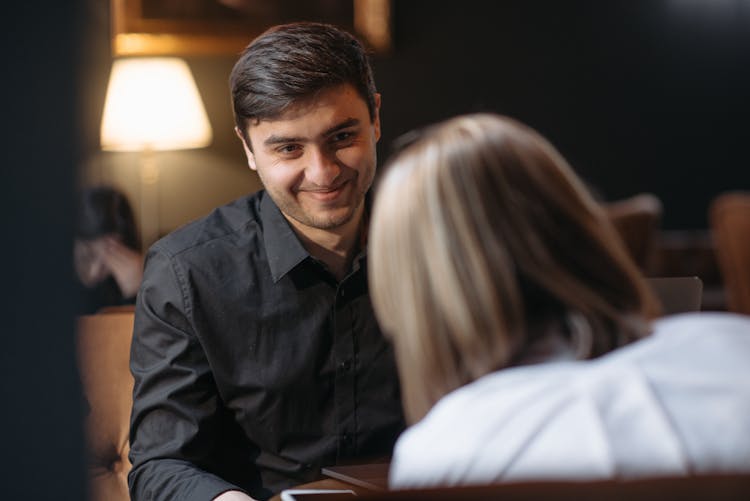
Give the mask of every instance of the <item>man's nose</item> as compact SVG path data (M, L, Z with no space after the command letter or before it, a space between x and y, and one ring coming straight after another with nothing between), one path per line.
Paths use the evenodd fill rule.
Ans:
M307 180L316 185L322 187L327 187L334 184L341 171L334 152L329 152L319 148L314 148L309 151L308 163L305 174Z

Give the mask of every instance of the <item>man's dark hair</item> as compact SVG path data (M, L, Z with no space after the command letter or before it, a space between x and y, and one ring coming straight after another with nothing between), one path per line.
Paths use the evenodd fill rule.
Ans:
M342 84L351 84L367 104L371 119L375 119L375 86L371 67L364 47L355 37L343 30L328 24L303 22L275 26L265 32L248 45L233 68L230 78L234 115L237 126L247 140L246 128L248 120L272 119L281 115L290 105L312 97L322 90Z

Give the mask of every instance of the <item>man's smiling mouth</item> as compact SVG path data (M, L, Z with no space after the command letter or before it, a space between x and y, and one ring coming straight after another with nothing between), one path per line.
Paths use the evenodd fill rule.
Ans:
M350 181L346 181L334 187L311 189L304 189L299 191L306 194L315 200L324 201L330 201L336 199L345 189L350 183Z

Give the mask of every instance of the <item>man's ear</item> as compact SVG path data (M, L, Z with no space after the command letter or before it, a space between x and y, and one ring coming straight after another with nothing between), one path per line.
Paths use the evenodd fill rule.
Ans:
M242 144L248 161L248 165L250 169L256 171L257 169L254 154L248 144L242 132L239 128L235 126L234 130L236 134L240 140Z
M374 112L374 118L373 123L376 143L380 139L381 135L380 118L379 112L381 105L381 93L374 93L374 105L375 103Z

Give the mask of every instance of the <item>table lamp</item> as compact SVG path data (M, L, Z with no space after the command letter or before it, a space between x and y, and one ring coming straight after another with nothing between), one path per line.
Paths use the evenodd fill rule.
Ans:
M156 58L125 58L114 61L108 86L100 132L100 140L103 151L140 152L140 219L142 246L147 249L159 236L158 178L159 172L154 155L154 151L200 148L210 145L212 133L206 112L190 70L184 60L177 58L160 57Z

